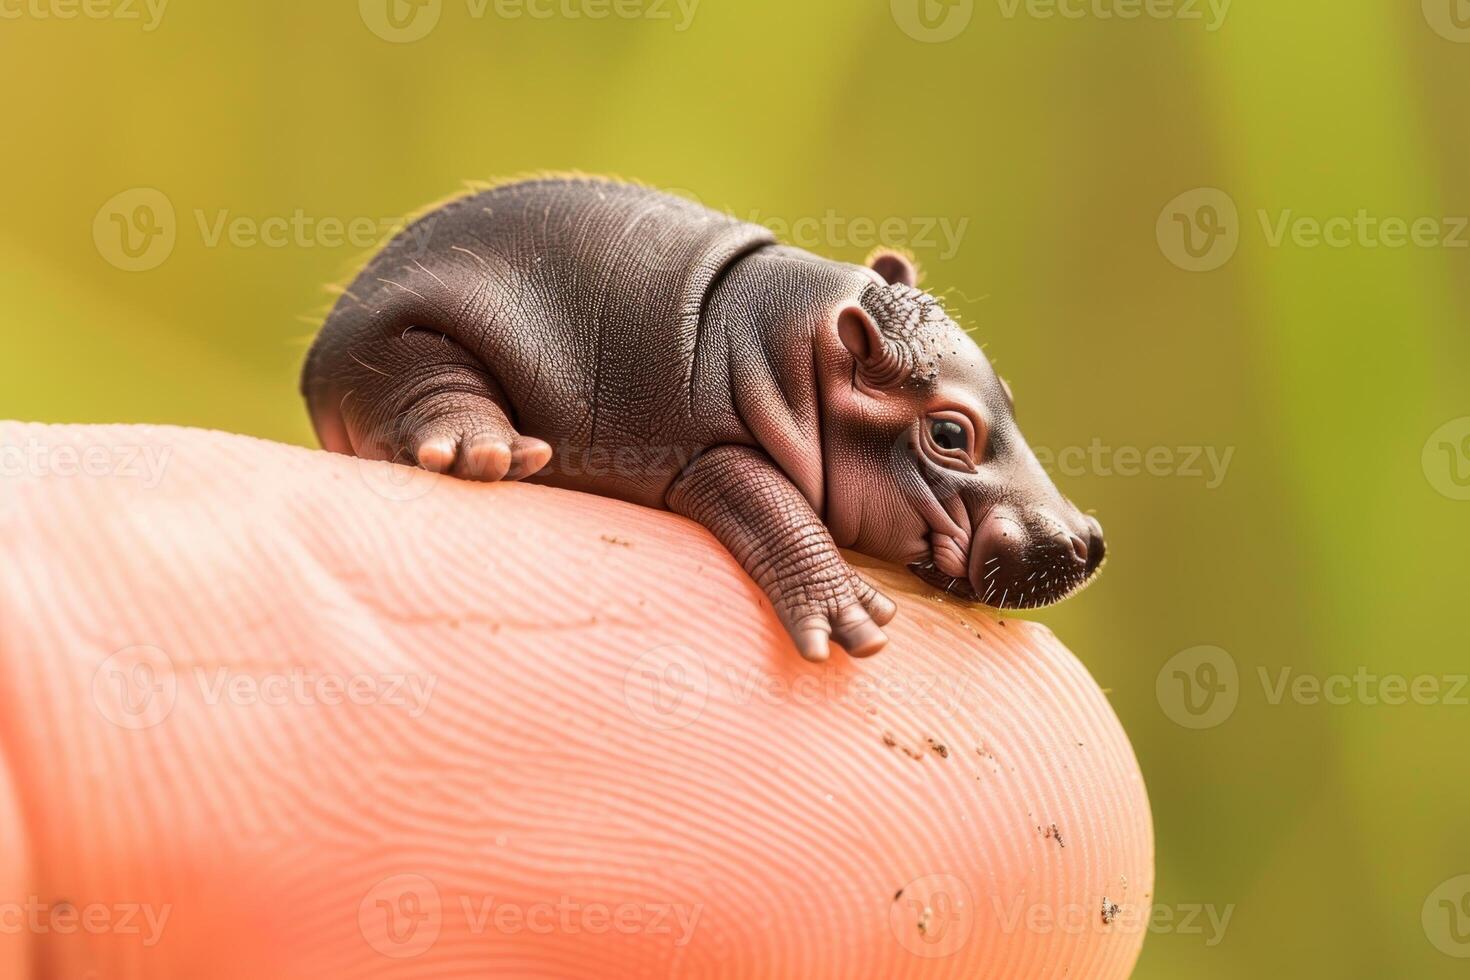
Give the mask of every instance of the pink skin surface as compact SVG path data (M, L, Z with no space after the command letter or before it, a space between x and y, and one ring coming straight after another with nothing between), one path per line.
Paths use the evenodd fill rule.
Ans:
M902 608L889 627L889 657L801 661L761 590L704 528L668 513L545 487L467 482L416 470L214 433L155 427L51 427L0 424L0 446L17 448L0 479L0 845L0 975L8 977L538 977L1125 978L1143 942L1154 879L1150 812L1135 757L1107 701L1080 663L1042 626L988 616L926 589L905 572L847 555Z

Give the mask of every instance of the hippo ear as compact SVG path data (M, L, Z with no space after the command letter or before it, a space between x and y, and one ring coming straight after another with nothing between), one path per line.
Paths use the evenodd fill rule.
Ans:
M838 318L837 327L839 339L854 359L858 370L867 381L876 386L885 386L894 382L902 372L902 361L870 315L861 306L851 305L843 309Z
M869 256L867 265L876 272L890 285L900 284L912 287L917 286L919 277L917 268L911 257L903 253L888 249L879 249Z

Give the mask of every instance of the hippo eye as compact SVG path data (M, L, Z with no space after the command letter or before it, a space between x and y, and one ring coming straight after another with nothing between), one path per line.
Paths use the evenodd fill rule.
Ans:
M957 423L946 419L935 419L930 422L930 434L936 445L943 450L949 451L966 452L968 444L968 436L964 428Z
M975 424L966 413L955 410L947 410L927 416L924 422L924 436L923 443L926 454L937 464L964 472L973 472L975 467Z

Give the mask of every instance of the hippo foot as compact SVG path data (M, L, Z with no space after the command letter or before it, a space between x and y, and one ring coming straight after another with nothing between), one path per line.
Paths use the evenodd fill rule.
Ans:
M440 425L427 431L410 435L410 456L424 469L439 473L449 473L458 477L487 482L524 479L540 471L551 459L552 447L543 440L518 434L512 429L496 427L488 431L482 429L451 429Z

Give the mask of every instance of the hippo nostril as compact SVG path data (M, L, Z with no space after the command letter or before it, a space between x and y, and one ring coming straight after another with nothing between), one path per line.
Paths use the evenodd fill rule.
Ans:
M1087 547L1086 573L1090 575L1099 567L1105 556L1105 543L1102 529L1100 525L1095 519L1089 518L1090 542Z
M1079 561L1086 563L1089 555L1089 545L1078 536L1074 534L1070 536L1070 542L1072 550Z

